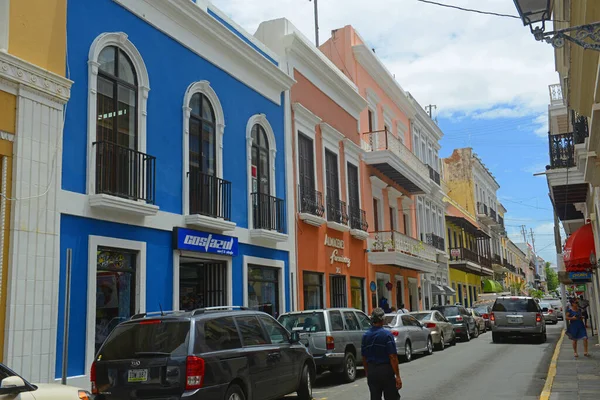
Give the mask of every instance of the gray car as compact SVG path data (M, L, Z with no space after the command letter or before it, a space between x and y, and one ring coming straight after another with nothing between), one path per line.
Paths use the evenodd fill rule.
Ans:
M511 336L529 336L537 338L540 343L544 343L547 339L545 322L542 310L537 302L532 297L518 296L504 296L497 298L494 304L490 318L492 323L492 338L494 343L500 342L504 337Z
M430 330L417 320L413 315L407 314L386 314L385 319L385 328L390 330L394 336L397 352L406 362L410 362L414 353L421 353L428 355L433 354L433 339Z
M452 323L447 320L439 311L433 310L429 310L427 311L422 311L410 313L426 327L430 330L436 350L444 350L446 345L455 345L457 340L456 334Z
M292 332L299 332L300 342L306 346L314 358L318 374L326 371L330 371L340 375L345 382L353 382L356 378L356 366L362 364L361 346L363 333L371 327L370 320L366 314L359 310L348 308L334 308L325 310L310 310L285 313L280 316L278 320L285 328Z
M554 299L550 300L546 300L543 302L547 302L551 304L555 314L556 314L558 320L562 321L564 319L562 303L559 299Z
M546 323L549 323L554 325L558 323L558 317L551 303L547 302L540 302L539 305L541 307L544 318Z

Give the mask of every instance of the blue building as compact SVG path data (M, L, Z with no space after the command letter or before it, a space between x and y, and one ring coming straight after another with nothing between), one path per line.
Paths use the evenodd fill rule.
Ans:
M286 157L292 150L286 138L286 95L294 80L280 70L275 55L204 0L94 0L67 3L68 70L73 84L65 120L60 194L57 207L60 212L60 281L56 355L62 352L67 249L72 249L71 295L68 370L71 385L89 386L88 373L96 350L115 325L138 312L230 305L244 305L276 315L289 309L293 296L290 263L294 264L293 203L287 194L294 192L286 178ZM62 359L56 356L55 378L61 375Z

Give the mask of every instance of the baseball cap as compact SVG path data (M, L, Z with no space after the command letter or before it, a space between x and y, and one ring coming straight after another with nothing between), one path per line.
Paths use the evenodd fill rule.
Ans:
M372 323L379 323L384 321L385 311L381 308L378 307L374 309L371 315L371 319Z

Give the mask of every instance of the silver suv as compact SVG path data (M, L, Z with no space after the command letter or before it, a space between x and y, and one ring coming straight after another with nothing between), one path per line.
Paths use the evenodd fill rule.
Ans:
M370 319L361 311L349 308L333 308L324 310L311 310L285 313L280 316L278 320L285 328L292 332L298 332L302 343L307 347L314 358L318 374L328 370L340 375L345 382L353 382L356 378L356 366L362 364L361 347L363 333L371 327Z
M512 335L523 335L535 337L541 343L546 342L546 326L544 317L541 309L538 303L532 297L516 296L503 296L497 298L493 306L490 317L492 330L492 338L494 343L500 342L504 337Z

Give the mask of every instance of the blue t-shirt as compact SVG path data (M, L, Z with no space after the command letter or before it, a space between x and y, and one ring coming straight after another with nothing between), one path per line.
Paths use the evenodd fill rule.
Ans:
M372 326L363 336L361 350L363 358L367 360L368 363L381 364L389 363L389 356L397 353L394 337L391 332L382 327Z

